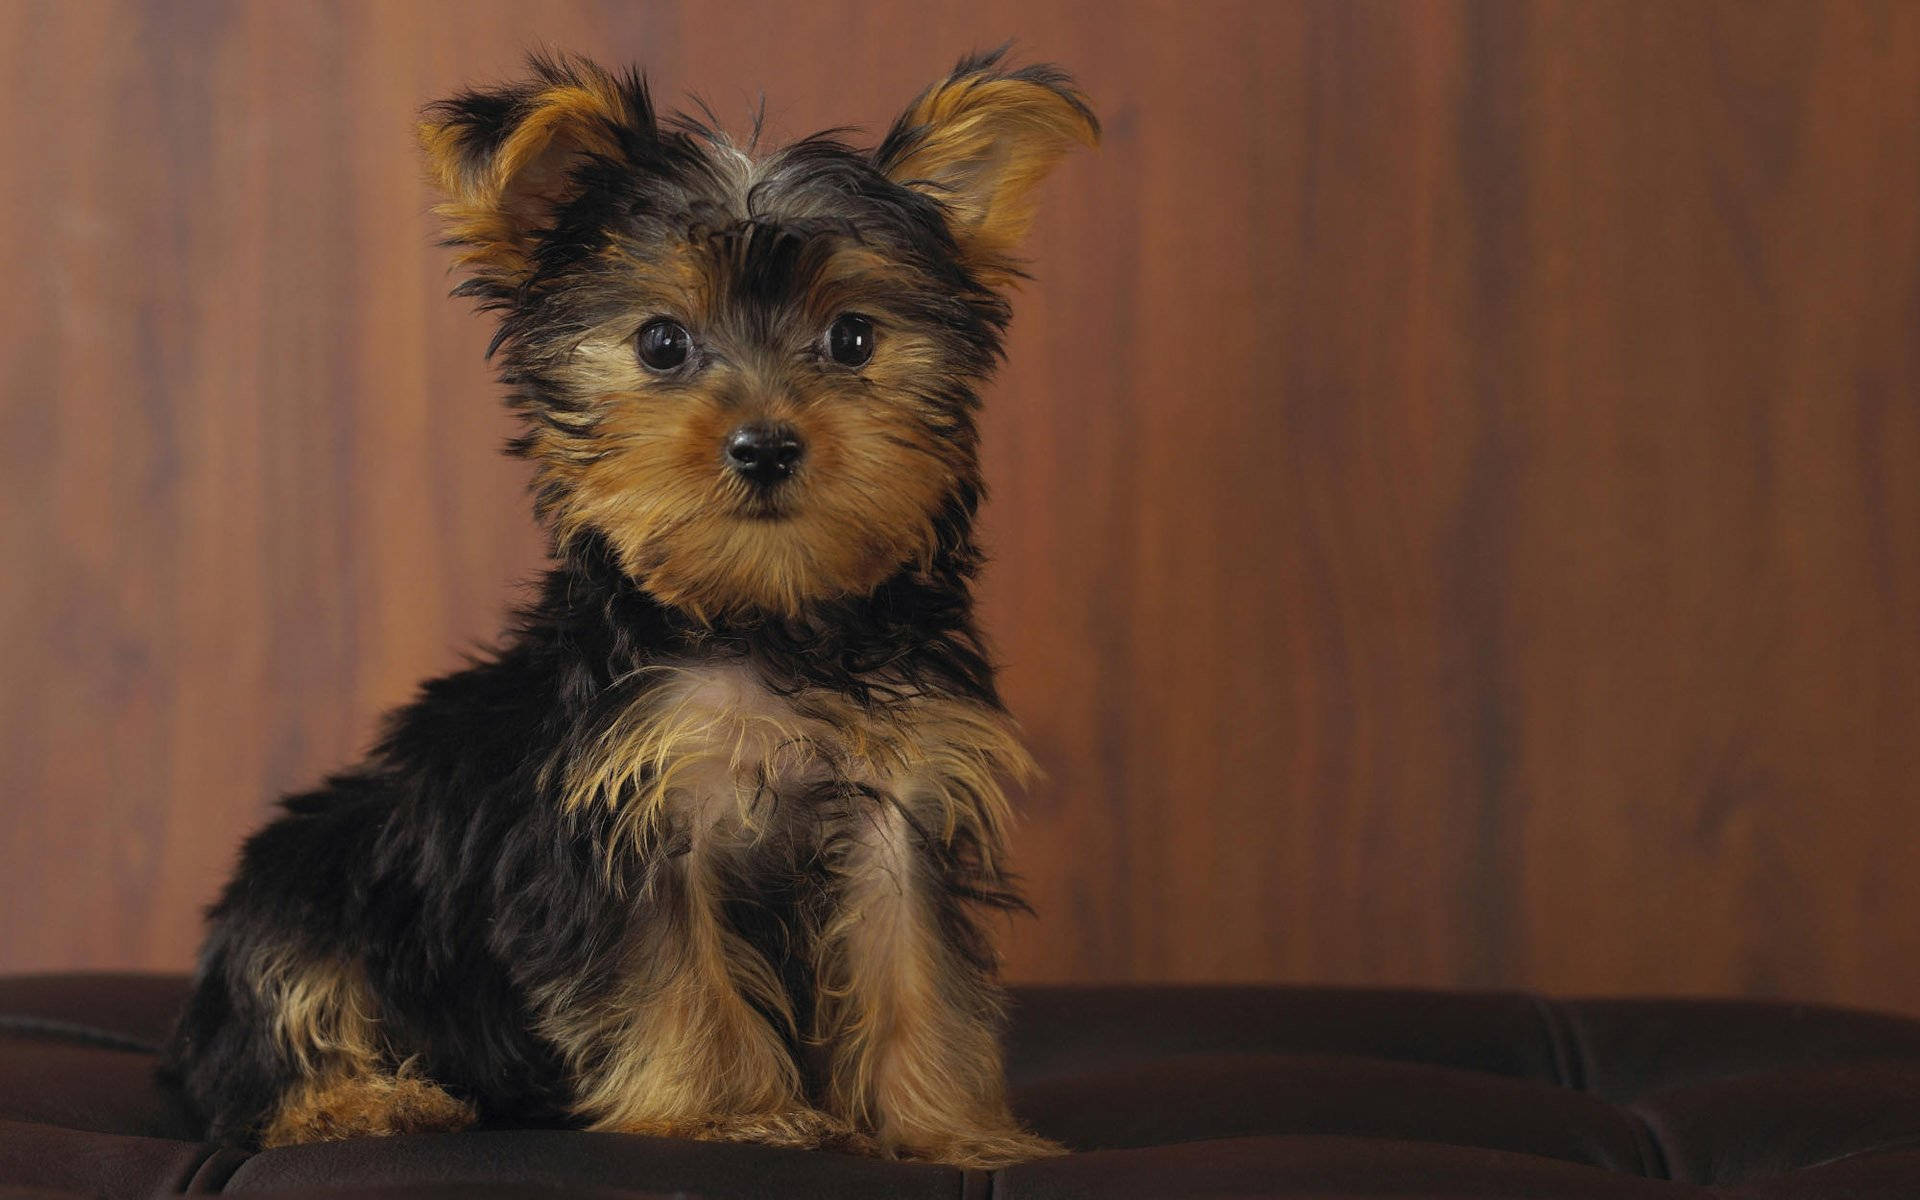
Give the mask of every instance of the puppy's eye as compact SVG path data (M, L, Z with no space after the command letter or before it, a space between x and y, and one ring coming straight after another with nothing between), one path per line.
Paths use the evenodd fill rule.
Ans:
M848 367L859 367L868 362L873 355L875 340L872 322L868 318L855 314L844 314L834 321L827 332L826 345L829 356L835 362Z
M667 371L682 365L690 355L692 342L690 333L677 322L664 318L651 321L641 328L636 338L636 352L642 364L654 371Z

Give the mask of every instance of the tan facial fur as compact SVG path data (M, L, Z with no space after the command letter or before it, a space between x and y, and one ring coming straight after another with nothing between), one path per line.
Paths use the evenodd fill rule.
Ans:
M627 572L661 601L708 620L757 611L792 616L814 601L866 593L901 569L927 565L936 549L935 517L971 464L972 446L935 432L939 415L914 393L916 378L938 367L935 348L903 322L889 322L881 276L854 250L813 296L786 344L769 346L727 337L713 265L689 245L655 263L632 262L632 295L619 317L590 332L550 374L564 381L584 412L560 418L586 434L548 430L536 436L533 455L543 479L563 484L553 526L561 544L591 531L606 535ZM722 454L730 432L753 421L779 421L796 430L806 447L805 456L772 505L726 467ZM686 381L652 375L637 360L632 339L644 322L662 315L685 323L711 360ZM817 340L842 311L859 311L876 321L879 342L873 359L857 372L817 361Z

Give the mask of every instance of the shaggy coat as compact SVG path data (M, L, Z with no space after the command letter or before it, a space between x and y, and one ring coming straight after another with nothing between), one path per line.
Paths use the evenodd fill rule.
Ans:
M872 152L821 135L766 154L685 117L657 118L642 80L574 59L537 59L526 83L462 94L429 109L421 138L467 278L457 290L500 314L495 344L554 563L499 647L391 715L367 760L284 802L284 813L251 838L211 918L193 997L167 1050L166 1067L222 1143L268 1145L499 1122L556 1122L686 1137L747 1140L992 1165L1057 1151L1008 1115L997 1043L1000 1000L980 913L1019 905L1003 861L1007 784L1028 770L975 628L976 389L994 367L1035 185L1072 142L1094 139L1094 119L1064 75L980 55L919 97ZM725 448L744 431L777 430L794 459L773 482L744 475Z

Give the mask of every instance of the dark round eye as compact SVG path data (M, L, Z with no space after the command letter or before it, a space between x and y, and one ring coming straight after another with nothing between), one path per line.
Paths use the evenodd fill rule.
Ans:
M826 343L829 356L837 363L849 367L859 367L868 362L873 355L875 342L872 322L868 318L855 314L844 314L834 321L827 332Z
M691 336L685 328L677 322L665 318L654 320L642 327L636 338L636 348L639 359L648 368L657 371L671 370L683 364L689 356L692 344Z

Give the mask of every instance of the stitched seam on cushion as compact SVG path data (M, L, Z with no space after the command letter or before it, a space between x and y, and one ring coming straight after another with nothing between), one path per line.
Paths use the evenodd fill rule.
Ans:
M1456 1140L1438 1136L1414 1136L1401 1133L1307 1132L1296 1130L1201 1135L1133 1145L1107 1145L1070 1151L1069 1158L1084 1153L1123 1153L1219 1142L1239 1142L1278 1139L1329 1139L1425 1146L1465 1150L1475 1150L1576 1167L1610 1177L1637 1178L1629 1172L1586 1158L1575 1158L1523 1149ZM1055 1158L1038 1160L1051 1163L1064 1160ZM991 1200L1001 1200L996 1188Z
M1629 1117L1636 1131L1636 1141L1641 1143L1643 1150L1643 1163L1650 1178L1672 1180L1671 1165L1665 1144L1654 1124L1636 1108L1616 1105L1618 1111Z
M177 1175L171 1191L175 1193L191 1193L194 1189L194 1184L206 1169L208 1165L220 1152L220 1146L203 1145L201 1155Z
M1797 1166L1786 1174L1824 1167L1866 1156L1920 1148L1920 1134L1898 1138L1873 1146L1847 1152Z
M254 1156L250 1153L216 1145L191 1173L180 1190L187 1194L213 1194L224 1193L227 1184L240 1168Z
M1590 1095L1588 1085L1592 1072L1586 1045L1576 1024L1562 1005L1535 994L1533 1000L1553 1050L1556 1068L1562 1086ZM1664 1145L1650 1123L1637 1111L1615 1104L1608 1104L1628 1121L1642 1175L1649 1178L1667 1180L1671 1178L1669 1163Z
M1571 1087L1591 1095L1589 1085L1594 1073L1590 1051L1579 1026L1562 1005L1537 996L1544 1017L1552 1022L1558 1033L1558 1041L1565 1047ZM1653 1179L1672 1180L1671 1163L1664 1142L1652 1124L1637 1110L1623 1105L1609 1104L1630 1122L1643 1175Z
M0 1015L0 1033L20 1034L42 1040L57 1040L152 1054L158 1052L158 1046L151 1042L106 1030L50 1018L15 1015Z
M1531 995L1531 999L1541 1023L1553 1060L1557 1085L1576 1091L1585 1091L1587 1074L1582 1049L1563 1010L1556 1004L1539 995Z

